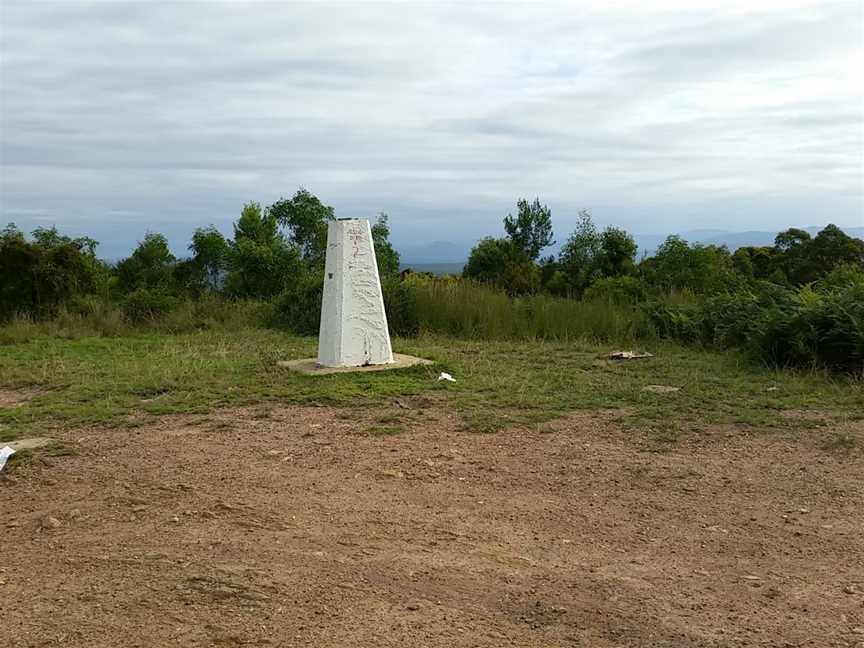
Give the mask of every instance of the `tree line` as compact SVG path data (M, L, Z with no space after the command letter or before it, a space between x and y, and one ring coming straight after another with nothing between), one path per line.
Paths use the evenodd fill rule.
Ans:
M463 273L465 277L498 286L514 296L541 292L576 298L613 290L630 292L634 298L644 290L687 290L699 294L737 290L761 280L788 287L795 287L818 281L843 266L864 271L864 241L849 236L835 225L828 225L813 238L806 230L792 228L779 233L773 246L746 246L731 252L725 246L692 244L675 235L667 237L653 255L637 262L637 246L632 235L616 226L597 229L589 212L581 210L575 229L567 238L558 255L541 257L542 251L555 244L550 209L537 199L530 203L525 199L517 201L517 214L504 217L504 238L484 238L472 250Z
M335 217L334 210L304 188L300 188L290 199L283 198L264 208L257 202L247 202L233 226L233 238L227 238L213 226L196 229L188 246L189 256L178 260L172 253L165 235L149 232L128 257L112 265L96 257L97 242L89 238L71 238L60 234L56 228L39 228L28 238L11 223L0 234L0 317L21 313L40 317L52 315L58 307L84 294L128 303L130 312L144 315L168 309L179 299L199 297L207 293L217 293L229 298L272 299L287 292L294 293L321 283L326 246L327 222ZM399 256L389 241L388 216L381 212L371 228L381 276L394 277L399 271Z
M391 331L402 336L436 328L437 315L447 309L451 321L445 330L475 330L476 324L470 302L492 297L490 290L510 299L513 314L525 318L554 309L565 321L574 312L612 313L631 337L664 337L722 347L740 347L772 365L823 366L864 374L864 243L830 224L815 235L793 227L777 234L773 246L743 247L731 252L724 246L692 244L672 235L651 256L638 260L634 236L617 227L598 228L584 210L556 256L542 254L555 243L550 209L538 200L521 200L503 220L503 236L484 238L475 245L460 277L436 278L419 273L399 273L399 256L390 242L388 217L380 213L371 228ZM244 205L229 239L212 226L195 229L185 258L174 257L163 234L148 233L129 256L113 264L98 259L96 240L63 236L54 228L38 228L28 237L12 224L0 232L0 321L14 317L49 318L61 311L90 317L106 304L121 311L126 323L149 322L191 306L221 308L214 300L252 300L273 315L269 322L305 335L318 333L328 221L335 217L333 208L302 187L289 199L283 198L266 207L254 201ZM572 326L562 319L553 329L566 335ZM461 304L449 303L458 292Z

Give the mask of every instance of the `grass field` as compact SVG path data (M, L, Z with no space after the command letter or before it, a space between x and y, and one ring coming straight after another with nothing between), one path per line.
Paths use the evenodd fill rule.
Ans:
M52 428L88 425L138 425L161 414L206 411L232 405L269 402L334 404L349 407L365 407L404 395L427 394L446 399L462 418L467 431L490 432L507 426L537 424L576 409L619 408L625 426L658 442L673 442L681 431L715 423L739 423L766 429L784 424L783 410L810 410L796 424L816 424L828 411L833 419L864 418L864 390L860 380L830 377L814 372L797 373L754 368L735 353L706 352L657 341L646 346L656 357L621 363L608 362L596 356L615 347L581 343L470 341L429 335L393 341L396 350L436 360L437 365L387 372L306 377L276 366L278 360L314 356L317 341L259 327L233 331L207 331L180 334L140 333L116 337L81 337L74 340L42 335L0 347L0 388L9 389L37 386L45 392L18 407L0 407L0 441L23 435L48 434ZM398 420L383 420L378 434L395 434L400 430ZM661 394L643 390L648 385L676 386L680 390ZM439 383L436 379L440 369L454 374L457 383Z

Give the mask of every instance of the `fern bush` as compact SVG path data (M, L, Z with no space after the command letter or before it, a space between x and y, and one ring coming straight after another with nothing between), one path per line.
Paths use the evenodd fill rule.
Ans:
M792 289L766 282L757 283L748 290L711 297L698 304L673 304L653 301L646 307L651 323L659 336L724 348L742 348L754 359L764 364L777 367L819 368L864 375L864 271L846 267L833 273L817 284Z

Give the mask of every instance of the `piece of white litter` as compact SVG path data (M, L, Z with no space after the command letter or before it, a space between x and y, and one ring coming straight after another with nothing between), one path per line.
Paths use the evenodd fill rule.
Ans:
M626 360L646 358L654 357L652 353L646 352L622 351L616 351L605 354L600 356L613 360Z
M455 378L453 378L453 376L448 373L444 372L443 372L438 376L438 381L446 380L447 381L452 382L456 382Z
M0 451L0 471L2 471L9 457L11 457L15 452L15 450L9 446L4 446Z

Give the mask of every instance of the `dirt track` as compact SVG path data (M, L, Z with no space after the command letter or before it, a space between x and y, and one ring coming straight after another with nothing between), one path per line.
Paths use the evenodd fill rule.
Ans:
M467 434L443 406L414 401L414 421L402 435L377 437L366 433L372 423L331 408L252 409L161 420L157 426L115 430L71 430L61 438L78 453L17 466L0 483L0 644L7 646L594 646L864 646L864 431L859 424L846 430L858 442L851 449L825 448L826 430L750 434L725 427L690 433L665 453L648 452L645 439L619 429L611 413L580 413L537 430L510 430L488 435Z

